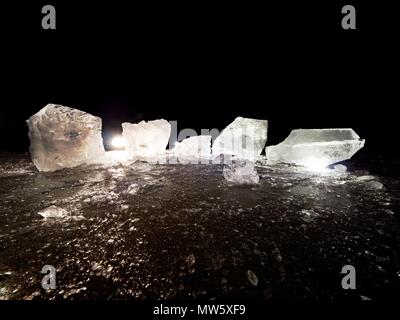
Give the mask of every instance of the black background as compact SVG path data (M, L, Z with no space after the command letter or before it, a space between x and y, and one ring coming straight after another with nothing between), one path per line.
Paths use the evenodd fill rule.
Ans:
M398 125L398 18L393 3L384 1L276 1L260 4L240 2L218 2L192 1L188 2L82 1L22 1L1 5L2 59L1 67L0 147L2 151L27 152L29 145L25 120L48 103L56 103L78 108L103 118L105 143L111 134L121 132L120 124L125 121L134 122L159 118L178 121L178 128L215 128L222 129L237 116L269 119L269 144L276 144L282 140L295 128L352 127L366 142L366 147L356 156L361 159L378 160L384 165L400 159ZM346 4L355 5L357 12L357 30L342 30L341 25L341 7ZM57 14L57 30L43 30L41 26L41 7L46 4L54 4Z

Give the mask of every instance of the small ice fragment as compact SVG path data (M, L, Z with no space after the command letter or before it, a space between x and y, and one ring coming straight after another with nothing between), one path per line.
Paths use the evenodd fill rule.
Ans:
M102 120L99 118L82 111L60 105L48 104L37 113L29 118L27 122L29 128L30 148L30 154L33 162L39 171L53 171L65 168L75 167L82 164L95 163L100 161L104 158L105 154L101 132L102 126Z
M254 272L250 270L248 270L246 274L249 281L253 286L257 286L258 284L258 278Z
M376 189L379 190L383 188L383 184L381 182L375 181L368 181L366 185L368 185L366 186L372 189Z
M236 160L233 164L224 166L223 173L225 179L231 182L242 184L257 184L259 181L259 176L255 168L254 163L246 160Z
M68 212L64 209L53 205L49 207L48 207L43 210L39 211L38 214L45 218L60 218L64 217L68 215Z
M139 189L139 186L136 184L134 183L132 184L128 187L127 192L128 193L132 195L133 195L137 193Z
M319 214L313 210L302 209L300 212L302 216L301 219L305 222L310 222L319 216Z
M192 267L195 263L195 258L194 254L191 254L185 258L185 261L188 266L188 267Z
M126 142L126 149L130 157L140 156L141 157L152 157L160 154L165 153L171 131L171 126L168 121L163 119L146 122L142 121L138 124L124 123L122 124L123 132L123 136Z
M371 175L363 175L365 176L360 176L355 179L360 182L365 181L370 181L375 179L375 177Z
M217 156L221 154L234 155L244 159L253 159L258 155L260 155L266 144L267 138L268 121L241 117L237 117L231 124L229 124L215 140L213 144L212 151L213 155Z
M92 270L94 271L103 269L103 267L100 263L94 262L92 262L91 267L92 265Z
M359 136L351 129L297 129L292 131L288 137L281 143L274 146L270 146L266 148L266 155L269 161L289 163L292 163L308 167L323 168L329 165L345 160L349 159L364 146L365 140L361 140Z
M0 282L7 278L7 277L12 275L12 272L11 271L7 271L1 272L0 270Z
M128 210L129 209L129 205L125 204L121 204L121 210L124 211Z
M7 293L8 295L8 290L4 287L0 287L0 300L3 300L3 296L6 299L8 299Z

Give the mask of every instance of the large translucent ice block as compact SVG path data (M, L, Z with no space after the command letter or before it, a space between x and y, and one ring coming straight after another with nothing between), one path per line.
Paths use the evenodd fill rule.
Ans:
M237 156L238 158L251 159L260 154L264 148L267 140L268 120L262 120L239 117L237 117L231 124L227 126L219 136L215 140L213 144L212 151L213 155L217 155L224 154Z
M268 160L280 162L293 163L310 167L316 166L323 167L345 160L349 159L359 150L364 146L365 140L361 140L359 136L355 133L353 129L297 129L292 131L288 137L281 143L275 146L270 146L266 148L266 155Z
M30 149L31 158L36 167L41 171L53 171L68 167L74 167L83 164L97 162L104 157L105 153L101 132L102 128L102 119L82 111L60 105L49 104L37 113L28 119L27 122L29 129L29 136L31 144Z
M168 121L162 119L147 122L142 120L139 124L124 123L122 124L123 132L123 136L126 142L126 149L130 157L150 157L165 153L171 133L171 126Z

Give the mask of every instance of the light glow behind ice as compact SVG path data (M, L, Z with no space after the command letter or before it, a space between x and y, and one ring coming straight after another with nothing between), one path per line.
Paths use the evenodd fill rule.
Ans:
M125 139L121 136L117 136L112 139L112 145L114 148L121 149L125 149L126 145L126 143Z
M318 172L327 172L329 169L327 167L329 164L329 160L321 158L309 158L302 163L308 170Z

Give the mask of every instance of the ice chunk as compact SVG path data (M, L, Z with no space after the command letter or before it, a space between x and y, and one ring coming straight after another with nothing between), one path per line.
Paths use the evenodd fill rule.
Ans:
M375 177L371 175L362 175L364 176L360 176L356 178L356 180L361 182L362 181L370 181L375 179Z
M211 135L202 135L198 136L195 136L185 139L181 142L176 144L172 151L178 156L193 156L197 157L208 156L211 154Z
M237 117L231 124L227 126L219 136L214 141L212 149L212 154L217 155L224 154L237 156L238 158L249 159L254 159L254 157L260 154L264 148L267 140L268 120L262 120L239 117Z
M345 165L341 164L338 164L334 166L334 168L335 172L340 173L346 173L347 171L347 167Z
M139 188L139 186L135 183L132 184L128 187L127 192L129 194L134 195L138 192Z
M226 165L223 170L223 174L226 180L236 183L241 184L257 184L259 181L259 176L255 168L254 163L246 160L237 160L230 165Z
M79 110L59 105L49 104L37 113L28 119L27 123L29 127L29 136L31 144L30 149L31 159L39 171L53 171L68 167L74 167L86 163L91 163L96 162L103 158L105 154L101 132L102 128L102 119Z
M68 215L68 213L66 210L56 206L52 205L52 206L46 208L38 212L38 214L45 218L60 218L64 217Z
M381 189L385 186L380 182L375 180L377 178L371 175L364 175L356 178L356 181L359 182L365 183L365 187L366 186L371 189Z
M258 284L258 278L254 272L250 270L249 269L246 273L247 278L252 285L256 287Z
M375 181L370 181L368 182L367 183L367 187L372 188L370 189L375 189L379 190L383 188L384 186L381 182Z
M126 142L126 149L130 157L152 157L164 153L170 137L171 130L171 126L168 121L163 119L146 122L142 121L138 124L124 123L122 124L123 132L123 136Z
M325 167L338 162L349 159L359 150L364 146L365 140L361 140L359 136L351 129L298 129L292 131L288 137L281 143L275 146L266 147L266 155L269 161L292 163L305 166L316 169Z
M301 216L301 219L305 222L311 222L319 216L318 212L317 212L313 210L302 209L300 212Z

